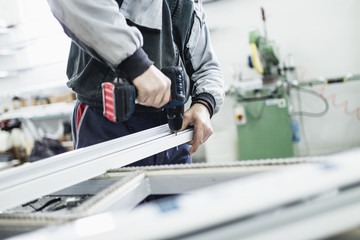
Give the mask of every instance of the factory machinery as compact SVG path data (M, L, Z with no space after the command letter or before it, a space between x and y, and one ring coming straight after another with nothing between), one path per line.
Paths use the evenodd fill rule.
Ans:
M331 78L321 78L314 80L299 82L293 57L289 54L286 59L281 59L278 47L275 41L271 40L267 34L265 12L261 7L261 13L263 24L263 35L257 27L249 32L250 54L248 58L248 65L256 71L258 77L248 80L241 78L231 85L227 93L235 99L234 114L237 129L238 157L241 160L259 159L268 158L284 158L300 156L298 146L301 140L300 133L305 134L301 130L303 126L303 117L322 117L329 111L329 105L327 99L321 94L311 89L312 86L339 83L343 83L358 80L360 80L360 74L349 74L342 76ZM320 100L313 103L319 105L321 110L317 112L302 110L300 93L303 93L314 96Z
M156 128L92 146L59 155L40 161L0 172L0 238L24 239L232 239L320 239L338 235L353 229L360 225L360 174L359 149L336 155L317 157L275 159L237 162L225 164L195 164L143 167L121 167L145 157L189 141L192 137L193 131L189 129L177 134L170 133L168 124Z

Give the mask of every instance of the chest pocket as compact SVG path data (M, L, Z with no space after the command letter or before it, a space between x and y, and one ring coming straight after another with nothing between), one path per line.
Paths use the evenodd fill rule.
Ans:
M163 0L124 0L121 5L120 11L127 19L140 26L152 29L161 30L162 28L162 10Z

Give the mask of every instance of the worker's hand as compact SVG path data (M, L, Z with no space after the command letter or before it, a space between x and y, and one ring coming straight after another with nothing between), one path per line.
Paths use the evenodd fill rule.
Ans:
M189 126L194 126L194 134L193 138L188 144L193 145L190 149L190 154L192 154L197 151L198 147L203 143L212 135L213 131L211 124L210 118L210 114L207 108L201 104L195 104L191 106L191 108L184 113L183 122L183 123L182 127L180 131L184 130L185 129Z
M154 108L159 108L163 106L169 102L170 96L170 90L171 82L169 78L153 65L142 74L134 79L133 83L138 91L137 102L142 105L156 107Z

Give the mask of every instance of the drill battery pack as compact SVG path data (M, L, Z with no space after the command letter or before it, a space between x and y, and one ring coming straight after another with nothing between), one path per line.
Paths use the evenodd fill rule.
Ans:
M108 119L113 122L117 122L124 121L128 120L133 112L134 112L136 95L135 87L126 81L121 81L117 80L116 82L106 82L102 83L103 108L103 115Z

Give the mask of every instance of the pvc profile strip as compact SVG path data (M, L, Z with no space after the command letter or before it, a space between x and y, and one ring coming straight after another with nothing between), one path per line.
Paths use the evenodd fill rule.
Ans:
M290 239L294 236L306 239L314 239L329 237L335 233L340 233L359 225L360 219L358 215L353 213L359 211L360 182L359 171L360 167L359 152L347 158L342 156L326 157L327 161L323 162L323 158L319 159L320 164L293 166L282 170L255 175L244 180L240 179L202 189L162 202L145 204L129 212L115 211L95 215L53 228L47 228L15 238L18 239L111 239L120 237L124 239L244 239ZM141 182L142 178L140 173L134 181ZM158 168L144 171L153 171L160 176ZM141 227L142 231L134 231L134 226ZM102 231L90 231L93 226ZM214 170L213 175L224 168ZM192 169L198 173L199 167ZM175 166L168 166L169 171ZM181 165L180 170L184 173ZM327 228L322 226L333 226Z
M34 229L54 224L60 224L107 211L119 211L126 212L131 211L143 200L148 196L152 194L180 194L187 193L194 190L258 173L273 171L296 165L317 164L324 162L322 158L318 157L314 158L283 159L265 160L260 160L237 162L222 164L197 163L191 164L148 166L138 167L128 167L110 170L105 173L92 179L119 179L106 188L95 194L80 205L65 212L51 212L21 213L21 210L15 213L6 213L0 214L0 228L17 226L30 227ZM62 195L61 191L54 194ZM65 195L71 196L71 194L67 193Z
M190 141L193 136L193 129L188 129L177 133L177 135L170 132L167 124L133 134L123 137L98 144L51 157L37 162L10 169L0 173L0 210L4 210L73 185L105 173L108 169L119 168L137 161L141 159Z

